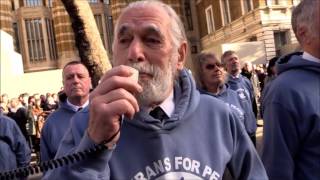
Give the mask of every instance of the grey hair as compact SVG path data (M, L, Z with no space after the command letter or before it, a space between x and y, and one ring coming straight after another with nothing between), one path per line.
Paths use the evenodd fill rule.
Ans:
M130 3L126 8L124 8L121 14L131 9L151 6L160 7L167 13L170 18L170 27L172 43L173 47L177 49L181 44L183 41L187 41L187 39L183 23L177 14L173 9L173 8L166 4L157 0L144 0L142 1L138 1ZM119 21L117 20L116 25L115 23L114 35L118 31ZM122 16L120 14L120 16L118 19Z
M315 16L317 16L319 12L317 10L319 7L319 1L315 0L302 0L293 10L291 20L293 30L297 37L297 30L299 26L304 25L308 28L308 31L314 35L316 35L317 34L319 30L317 29L315 24L314 21ZM300 41L298 36L298 41Z
M226 64L225 58L231 55L236 54L236 52L232 50L227 50L229 51L225 51L221 57L222 64L226 65L224 64Z
M203 65L208 59L213 58L220 62L220 61L214 53L210 53L209 51L209 53L205 52L201 53L197 56L197 59L200 65Z

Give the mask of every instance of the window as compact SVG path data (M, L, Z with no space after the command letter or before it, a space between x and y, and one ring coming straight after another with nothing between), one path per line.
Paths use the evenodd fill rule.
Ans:
M89 3L98 3L100 1L98 0L88 0Z
M48 7L50 7L51 8L53 4L53 0L48 0Z
M241 5L242 3L242 10L243 14L244 14L252 10L253 10L253 4L252 0L242 0Z
M46 19L47 33L48 33L47 38L48 36L48 44L49 48L50 60L55 60L59 59L57 57L57 50L55 37L53 29L53 21L49 19Z
M98 30L100 35L100 37L105 47L104 38L103 31L102 16L98 14L99 15L94 15L95 21L97 25Z
M266 3L268 6L273 5L287 5L287 1L283 0L266 0Z
M223 25L225 25L231 22L231 19L229 7L229 0L220 0L221 11L222 15L222 19Z
M274 34L274 40L275 44L276 54L278 56L280 55L280 51L282 47L283 46L289 43L289 31L275 31Z
M41 19L39 18L37 19L26 19L25 22L27 37L27 43L28 47L27 47L29 54L29 59L30 63L35 63L43 61L45 61L46 57L45 56L45 49L43 36Z
M109 0L104 0L104 4L110 5L108 4L110 4Z
M188 30L192 31L193 29L192 13L190 3L190 1L185 1L184 6L185 4L185 15L187 23L187 30Z
M42 6L43 4L42 5L42 0L25 0L24 3L25 1L24 5L28 7Z
M20 47L19 34L18 25L15 21L13 24L14 38L14 50L19 53L21 52Z
M106 14L107 24L107 28L106 26L107 34L107 40L109 45L108 48L109 53L112 53L112 49L111 47L113 39L113 17L111 16L107 16Z
M257 41L257 36L252 36L248 39L250 43L251 42Z
M213 14L212 5L210 5L210 6L206 8L205 12L206 14L206 18L207 26L208 34L210 34L214 32L215 30L214 21Z
M13 1L11 1L11 10L14 11L15 9L15 2Z

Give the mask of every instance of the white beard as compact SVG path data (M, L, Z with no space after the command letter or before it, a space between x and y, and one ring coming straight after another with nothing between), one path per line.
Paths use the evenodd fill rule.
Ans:
M140 74L141 73L145 73L150 74L154 77L152 79L147 81L139 79L138 83L143 87L143 92L139 93L140 94L135 95L139 104L140 108L147 108L155 104L161 103L162 102L166 99L168 95L169 89L173 87L176 69L174 69L174 65L173 61L169 61L169 67L165 70L160 69L159 67L152 64L146 63L134 63L126 64L138 70Z

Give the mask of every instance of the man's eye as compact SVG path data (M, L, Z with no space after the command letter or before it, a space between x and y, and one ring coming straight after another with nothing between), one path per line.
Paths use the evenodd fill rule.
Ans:
M147 38L144 40L148 43L156 45L156 44L160 44L161 42L161 41L155 38Z
M121 43L125 43L129 40L125 39L120 39L119 42Z
M119 41L119 43L123 44L124 43L128 43L130 40L130 38L120 38Z

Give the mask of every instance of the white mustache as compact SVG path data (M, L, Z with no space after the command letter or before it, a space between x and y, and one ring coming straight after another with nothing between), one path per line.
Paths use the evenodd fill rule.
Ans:
M154 75L158 74L160 69L153 65L147 64L136 63L132 63L127 65L129 66L133 68L134 68L139 71L139 75L141 73L147 74L150 74L154 76Z

